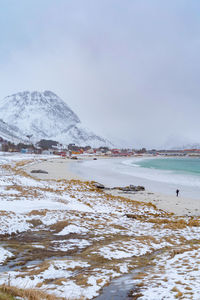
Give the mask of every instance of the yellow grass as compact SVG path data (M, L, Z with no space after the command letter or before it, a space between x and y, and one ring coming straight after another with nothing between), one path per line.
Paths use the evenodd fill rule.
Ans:
M42 300L40 299L49 300L64 300L64 298L57 297L53 295L50 295L42 291L34 289L20 289L16 287L6 285L2 285L0 288L1 292L5 293L9 297L13 296L14 297L20 297L25 298L29 300ZM10 298L6 299L8 300ZM11 297L10 299L12 299Z
M56 233L60 232L63 228L69 225L69 223L66 219L65 221L59 221L56 223L50 226L50 229L56 232Z

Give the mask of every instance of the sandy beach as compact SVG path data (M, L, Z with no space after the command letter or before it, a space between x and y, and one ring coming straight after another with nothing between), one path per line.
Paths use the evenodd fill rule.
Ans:
M46 159L40 162L32 163L24 167L24 171L25 171L30 175L36 178L41 179L51 180L54 179L56 180L63 179L69 180L74 179L81 179L80 177L76 175L71 173L68 167L70 163L72 163L73 162L69 159L65 158L49 158L51 159ZM38 173L31 173L32 170L42 170L48 172L48 174Z
M109 194L116 196L121 196L137 201L155 204L157 208L165 211L166 212L173 213L178 216L200 216L200 202L195 199L189 198L185 198L181 196L177 197L175 196L158 193L152 192L149 190L142 192L123 192L119 190L107 190L106 188L105 192ZM78 179L83 181L89 179L93 179L90 177L86 178L82 176L71 171L72 170L71 166L79 164L81 167L80 161L74 161L70 159L63 159L57 158L53 159L51 158L46 160L29 165L27 165L24 169L27 173L34 177L41 179L48 179L46 180L55 179L64 179L69 180L74 179ZM30 170L35 170L40 169L48 172L48 174L32 174ZM87 158L90 160L92 158Z
M111 191L107 191L107 193L111 193L112 195L119 196L117 195L122 196L128 198L132 200L144 202L149 203L149 202L155 205L159 209L163 210L166 212L173 213L178 216L199 216L200 214L200 203L197 202L196 199L190 199L186 198L167 195L163 195L158 193L153 193L149 191L132 193L133 192L127 192L125 193L117 190L113 190Z

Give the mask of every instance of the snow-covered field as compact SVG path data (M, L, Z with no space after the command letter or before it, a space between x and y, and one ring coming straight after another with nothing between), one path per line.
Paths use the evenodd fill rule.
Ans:
M36 180L23 172L23 166L35 162L39 157L16 155L5 156L0 155L0 234L1 238L0 251L0 284L9 284L22 288L33 288L42 289L51 294L68 299L92 299L100 293L102 288L115 278L136 270L133 277L133 296L139 299L157 300L166 299L199 299L200 291L200 258L199 254L200 246L200 225L199 218L184 217L182 218L167 214L152 205L106 194L98 190L89 182L58 180Z

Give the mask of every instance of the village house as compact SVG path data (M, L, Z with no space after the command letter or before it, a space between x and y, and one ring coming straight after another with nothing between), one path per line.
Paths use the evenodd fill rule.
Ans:
M200 149L184 149L183 151L185 155L190 156L200 156Z
M53 149L49 149L47 150L43 150L41 153L41 154L46 155L53 155L54 154L54 150Z

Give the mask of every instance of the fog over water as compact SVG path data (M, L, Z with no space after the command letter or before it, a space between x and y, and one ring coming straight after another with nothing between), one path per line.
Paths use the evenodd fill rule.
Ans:
M200 0L170 0L166 1L154 0L149 1L141 0L103 0L99 1L89 0L82 1L50 0L10 0L1 2L0 17L0 99L10 94L24 90L51 90L59 95L75 111L86 126L96 132L110 139L117 144L133 147L163 147L196 142L200 142L200 134L199 130L200 122L199 114L200 108L200 86L199 82L200 74L200 20L199 16L200 6Z

